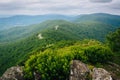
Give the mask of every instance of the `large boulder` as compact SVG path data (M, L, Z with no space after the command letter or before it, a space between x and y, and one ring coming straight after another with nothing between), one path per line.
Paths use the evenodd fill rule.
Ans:
M105 69L99 68L94 68L93 70L92 77L93 79L91 80L112 80L112 78L109 72L108 73Z
M86 80L87 79L89 74L89 70L87 66L85 64L78 60L73 60L71 66L71 67L70 71L71 69L70 74L70 79L68 80Z
M14 66L16 67L12 67L8 69L7 70L0 79L1 80L24 80L23 75L23 68L19 66Z

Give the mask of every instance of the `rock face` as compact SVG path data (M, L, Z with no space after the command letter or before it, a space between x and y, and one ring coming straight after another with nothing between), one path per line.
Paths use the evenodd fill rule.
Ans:
M77 60L73 60L71 65L70 78L69 80L86 80L89 74L89 70L85 64Z
M8 69L7 70L0 79L1 80L24 80L23 75L23 68L19 66L14 66L16 67L12 67Z
M94 68L93 70L93 74L92 75L93 79L91 80L112 80L112 78L110 74L110 73L105 70L101 68Z
M90 70L87 66L87 65L78 60L73 60L71 65L70 72L70 76L69 80L113 80L109 72L108 73L105 69L101 68L93 68L93 70Z

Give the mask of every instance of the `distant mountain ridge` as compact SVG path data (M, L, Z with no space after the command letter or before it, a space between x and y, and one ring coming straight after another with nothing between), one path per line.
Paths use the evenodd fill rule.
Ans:
M64 15L54 14L38 15L33 16L29 15L18 15L9 17L1 18L0 19L0 31L3 30L15 27L19 26L18 27L26 26L34 24L37 24L47 20L65 20L75 22L92 21L90 20L94 21L98 21L106 23L108 23L115 26L119 26L120 20L120 16L118 15L114 15L102 13L94 13L96 14L91 14L75 15L74 16L68 15Z
M34 16L24 15L18 15L5 18L0 18L0 30L8 29L13 27L20 26L18 27L31 25L33 24L37 24L47 20L71 20L75 17L73 16L58 15L56 14L54 15L50 14L52 15L48 14L50 15L38 15Z
M47 37L56 37L52 35L56 35L55 34L59 36L61 35L59 34L64 34L60 37L64 36L64 38L68 38L69 36L69 39L85 39L83 38L92 39L96 39L102 41L104 41L105 37L105 35L109 33L110 32L114 31L119 27L115 27L111 25L95 21L89 21L78 23L71 22L63 20L47 20L49 21L45 21L42 23L33 25L24 27L17 27L11 28L7 30L1 31L0 34L0 43L9 42L14 42L14 41L23 39L36 34L42 33L46 34ZM56 26L58 26L58 27L56 31ZM63 39L62 37L61 39ZM100 36L97 36L98 35Z
M95 13L97 14L92 14L80 16L77 16L76 20L73 22L79 22L92 21L96 21L108 24L115 26L120 26L120 15L114 15L102 13Z

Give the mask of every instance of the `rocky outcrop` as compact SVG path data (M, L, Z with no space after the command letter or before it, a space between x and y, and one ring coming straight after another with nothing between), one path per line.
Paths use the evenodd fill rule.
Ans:
M87 65L82 62L78 60L73 60L70 67L70 73L69 80L113 80L109 72L108 73L105 69L101 68L94 68L91 70L89 69ZM23 67L17 66L13 67L12 67L8 69L7 70L0 79L1 80L24 80L23 73ZM41 80L41 76L37 71L32 73L34 73L34 80ZM116 79L114 80L118 80L120 79Z
M108 73L111 73L113 80L120 80L120 65L117 64L112 62L108 62L110 63L106 66L105 67L106 70L110 72Z
M8 69L7 70L0 79L1 80L24 80L23 75L23 68L19 66L14 66L16 67L12 67Z
M70 80L86 80L87 79L89 74L89 70L87 66L83 63L82 62L77 60L73 60L71 66L70 76Z
M87 66L87 65L78 60L73 60L71 65L70 72L70 76L69 80L113 80L109 72L108 73L105 69L101 68L93 68L93 70L90 70Z
M93 71L92 76L92 80L112 80L112 78L109 72L108 73L105 69L99 68L94 68Z

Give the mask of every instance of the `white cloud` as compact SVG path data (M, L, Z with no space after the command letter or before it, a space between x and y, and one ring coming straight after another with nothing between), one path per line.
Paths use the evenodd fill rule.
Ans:
M15 15L19 14L20 16L20 14L33 15L50 14L67 14L71 15L92 13L97 13L99 12L104 13L102 12L108 13L119 14L120 16L120 9L119 4L120 6L120 1L116 0L114 0L111 2L110 2L111 0L18 0L20 1L16 0L0 0L0 15ZM96 1L96 3L94 2Z
M108 2L106 3L111 2L113 1L111 0L89 0L92 2L103 3Z

